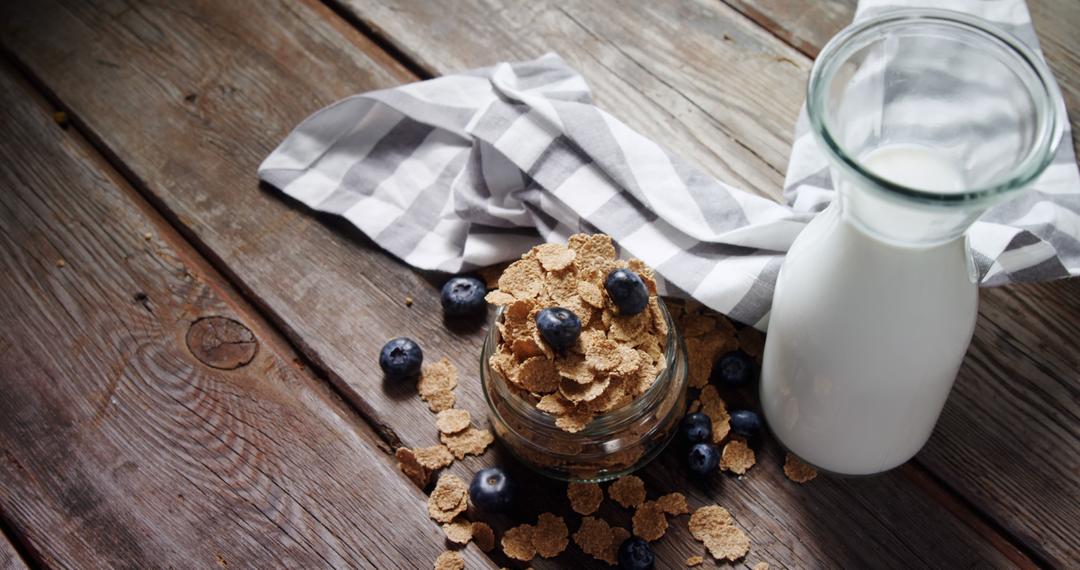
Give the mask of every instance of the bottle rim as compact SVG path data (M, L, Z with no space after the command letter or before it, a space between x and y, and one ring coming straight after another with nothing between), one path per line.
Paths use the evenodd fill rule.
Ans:
M807 87L807 113L813 135L833 165L882 192L897 197L940 206L968 205L1024 188L1039 176L1052 162L1063 135L1065 111L1064 102L1047 66L1041 57L1019 39L982 18L948 10L925 8L906 8L891 10L845 28L825 45L812 67ZM825 118L828 87L835 74L852 54L887 30L916 27L930 23L948 26L971 33L982 41L1001 47L1032 72L1037 84L1028 88L1040 103L1036 105L1038 128L1035 141L1022 161L1000 182L955 193L944 193L907 186L882 177L863 166L859 160L848 153L829 129Z

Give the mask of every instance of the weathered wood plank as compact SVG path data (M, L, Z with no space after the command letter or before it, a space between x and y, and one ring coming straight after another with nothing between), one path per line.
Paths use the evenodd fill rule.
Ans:
M429 357L448 355L465 375L458 391L459 404L482 418L485 408L474 371L481 338L477 330L448 329L442 322L436 290L413 272L386 257L340 220L322 220L259 191L253 178L256 165L296 122L321 105L349 94L409 79L399 70L381 71L356 48L363 40L346 33L338 39L306 4L285 15L280 4L203 3L177 18L171 5L141 7L137 17L110 17L106 11L77 4L13 2L3 9L6 46L71 110L78 123L98 140L161 207L259 303L299 346L393 442L398 438L410 445L429 445L437 441L430 413L409 392L385 388L374 362L378 347L388 337L405 334L421 340ZM864 542L871 540L888 565L921 564L929 551L941 556L943 565L1008 564L987 542L897 474L862 483L829 480L821 493L794 487L777 478L752 476L738 482L717 479L725 494L717 499L733 509L752 533L754 555L794 567L815 560L865 560ZM560 484L535 483L545 508L566 509ZM681 523L665 539L665 548L701 551ZM658 465L652 479L689 488L676 469ZM457 462L453 469L466 477L493 457ZM416 300L410 309L401 304L407 294ZM513 55L513 47L496 46L500 54ZM138 31L147 26L159 31L149 37ZM778 471L775 452L770 452L771 468ZM845 521L833 529L829 520ZM713 495L696 495L701 503Z
M15 548L6 537L0 536L0 570L27 570L27 566Z
M0 274L0 393L0 509L28 548L48 567L428 567L443 548L441 531L427 520L424 495L402 478L374 433L315 376L292 363L296 356L247 305L77 137L61 130L6 67L0 68L0 123L6 139L0 150ZM464 553L473 567L490 567L487 557L472 546Z

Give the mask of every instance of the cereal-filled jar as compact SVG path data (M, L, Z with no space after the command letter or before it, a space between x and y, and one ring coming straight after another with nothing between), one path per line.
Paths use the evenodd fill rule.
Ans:
M499 306L481 353L481 378L494 432L505 447L523 463L545 475L568 481L604 481L634 471L652 460L670 441L686 408L687 360L683 343L662 300L657 295L652 270L638 260L620 260L608 235L571 235L568 245L546 244L534 248L504 270L497 290L488 294L488 301Z

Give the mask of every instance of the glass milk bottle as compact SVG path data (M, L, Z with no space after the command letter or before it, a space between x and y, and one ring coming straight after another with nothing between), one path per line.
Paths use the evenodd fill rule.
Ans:
M771 314L762 370L761 401L771 429L786 448L811 464L836 474L865 475L891 469L912 457L928 441L971 339L977 314L977 277L964 232L988 207L1019 192L1048 166L1060 139L1064 106L1043 62L1021 42L977 18L940 10L901 10L861 22L843 31L822 50L809 79L807 112L816 141L828 158L838 198L809 224L795 241L780 271Z

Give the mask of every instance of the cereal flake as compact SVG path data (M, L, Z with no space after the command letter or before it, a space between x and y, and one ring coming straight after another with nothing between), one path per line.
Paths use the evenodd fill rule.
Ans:
M644 483L639 477L632 475L626 475L619 478L609 486L608 492L609 496L618 503L625 508L636 507L640 506L645 500L645 488Z
M569 541L568 530L563 518L550 513L543 513L538 517L538 521L534 528L532 541L537 553L544 558L550 558L558 555L564 551Z
M699 509L692 514L689 524L689 528L693 537L704 543L706 547L714 558L734 561L744 556L749 550L749 539L741 529L734 524L734 520L728 511L722 507L715 505L710 505Z
M471 529L472 539L483 552L489 552L495 548L495 538L493 530L487 523L480 521L476 521L471 524Z
M465 566L464 561L459 553L452 551L445 551L437 557L434 563L434 570L464 570Z
M734 439L726 444L723 449L719 466L720 470L730 471L738 475L744 475L756 462L754 451L747 445L745 441L738 439Z
M521 561L530 561L536 556L536 550L533 545L534 525L524 524L512 528L506 531L503 535L501 542L503 552L510 558Z
M469 427L471 420L470 414L467 410L459 409L449 409L438 412L436 419L436 426L441 433L448 434L452 434L457 433Z
M440 439L453 455L459 460L470 454L475 455L481 455L494 440L494 438L490 431L485 429L478 429L471 426L457 433L451 434L444 433L440 435Z
M795 456L787 452L783 469L786 476L791 480L797 483L805 483L816 478L817 472L815 468L805 463Z
M448 540L453 543L461 545L467 544L473 538L473 527L471 522L462 517L458 517L448 523L442 524L442 529Z
M701 555L696 555L690 557L686 559L686 566L691 567L699 566L704 563L704 559Z
M603 491L597 484L585 483L570 483L567 490L567 494L573 510L578 513L584 515L589 515L595 513L598 509L603 499Z
M549 243L538 246L535 251L538 260L540 264L545 270L552 271L560 271L570 267L576 257L576 252L560 244Z
M673 516L689 514L690 510L685 496L681 493L677 492L673 492L662 496L656 501L660 509L665 513Z
M450 522L468 508L468 486L457 476L450 474L444 474L439 479L428 500L428 511L430 518L438 522L445 523Z
M657 540L663 536L667 529L668 525L664 512L657 503L656 501L646 501L636 510L632 518L633 528L634 534L643 539L650 542Z

